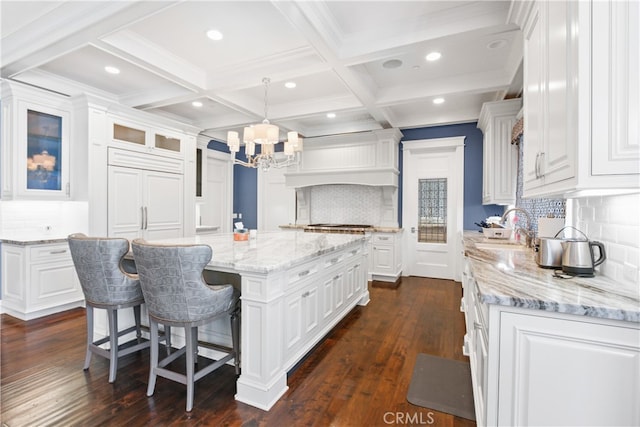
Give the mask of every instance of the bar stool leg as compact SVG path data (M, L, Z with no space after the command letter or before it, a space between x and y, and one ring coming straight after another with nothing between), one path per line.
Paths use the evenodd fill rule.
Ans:
M141 332L141 307L142 306L138 305L133 307L135 323L136 327L136 334L137 342L140 343L142 342L141 337L142 337Z
M194 373L195 369L194 356L195 353L194 344L197 348L197 328L196 331L196 339L194 343L194 328L185 325L186 354L186 378L187 394L186 411L188 412L192 410L194 397Z
M149 378L147 392L147 396L152 396L154 392L157 377L156 370L158 366L158 361L159 351L158 347L159 343L158 332L158 323L151 318L149 318L150 328L150 339L151 343L150 348L150 357Z
M92 356L91 346L93 345L94 323L94 316L93 307L87 303L86 308L87 334L87 348L84 367L83 366L84 371L89 369Z
M110 357L110 364L109 383L113 383L116 379L116 375L118 359L118 338L117 317L117 313L116 309L112 309L108 308L107 310L109 327L110 349L109 353Z

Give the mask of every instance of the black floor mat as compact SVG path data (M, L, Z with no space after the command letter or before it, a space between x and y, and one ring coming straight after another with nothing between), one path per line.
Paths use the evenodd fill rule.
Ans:
M450 414L475 421L475 415L470 367L469 363L420 353L417 357L407 397L408 401L415 405Z

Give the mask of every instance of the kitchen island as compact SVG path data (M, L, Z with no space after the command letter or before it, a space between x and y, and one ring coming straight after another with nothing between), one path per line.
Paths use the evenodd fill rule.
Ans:
M205 244L212 247L213 256L206 269L217 272L237 274L240 278L241 294L241 374L238 379L236 399L267 411L287 390L287 372L298 362L356 305L366 305L370 299L367 283L367 240L364 235L307 233L297 232L259 232L254 240L234 241L232 234L201 235L190 237L152 241L164 244Z

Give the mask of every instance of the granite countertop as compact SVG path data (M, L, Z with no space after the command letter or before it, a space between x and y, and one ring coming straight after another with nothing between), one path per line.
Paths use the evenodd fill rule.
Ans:
M217 268L260 273L267 273L285 269L328 253L342 249L356 242L365 240L365 235L344 234L304 233L276 232L258 232L256 238L243 241L234 241L232 233L200 235L180 238L155 240L151 243L170 244L206 244L212 247L213 253L212 259L208 265L213 268Z
M579 278L561 279L553 276L554 269L544 269L537 266L534 251L529 249L521 250L508 250L484 249L476 247L476 243L489 241L482 234L474 231L465 231L463 237L465 254L468 259L473 274L478 284L480 300L484 303L543 310L640 323L640 288L638 284L622 284L597 274L592 278Z

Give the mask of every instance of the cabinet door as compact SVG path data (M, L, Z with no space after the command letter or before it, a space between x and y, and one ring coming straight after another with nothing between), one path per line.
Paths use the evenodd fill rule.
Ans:
M70 194L69 181L69 156L70 112L60 109L25 101L18 101L18 129L19 141L18 162L19 166L17 179L19 196L28 197L68 199Z
M131 239L141 237L144 226L144 205L142 189L143 174L143 170L114 166L108 166L108 235L112 237L120 237Z
M206 174L203 178L206 184L203 188L207 192L203 194L203 202L200 206L200 212L199 225L214 226L218 226L221 232L231 232L232 194L231 195L232 182L232 175L231 166L228 160L209 156L205 153L212 150L204 150L204 161L206 164Z
M155 171L144 171L143 190L144 202L143 206L144 214L144 235L146 240L183 237L184 188L182 175Z
M543 149L540 153L540 174L544 176L545 185L572 178L576 175L577 129L577 49L574 29L578 25L573 21L577 19L574 7L570 1L543 2L542 7L545 12L545 18L547 22L545 48L547 53L545 83L545 128Z
M640 332L637 327L618 326L547 317L509 313L501 313L499 363L498 425L516 425L520 426L543 425L640 425Z
M543 29L544 25L541 21L541 12L542 2L535 2L527 27L525 27L523 84L524 95L523 100L524 123L523 144L524 164L523 177L525 190L539 187L542 183L539 172L539 159L544 137L543 124L543 73L545 61Z
M636 1L597 1L592 3L592 105L592 143L593 175L607 175L636 174L640 173L640 66L639 60L640 32L640 4Z
M284 303L284 341L286 358L294 356L297 351L304 346L308 338L313 337L320 324L320 299L318 284L311 283L298 290L293 292L286 297Z
M569 179L576 176L577 130L577 35L576 26L577 14L572 2L559 1L555 2L537 2L533 7L532 16L525 30L524 77L524 92L524 187L525 195L530 195L532 190Z
M31 267L32 292L29 304L29 309L32 310L55 307L59 305L83 300L84 298L73 262L70 258L68 260L48 263L34 263Z
M295 224L296 197L294 188L287 187L285 183L285 174L288 170L285 168L280 169L272 169L268 171L258 170L258 229L262 231L280 231L279 225Z

